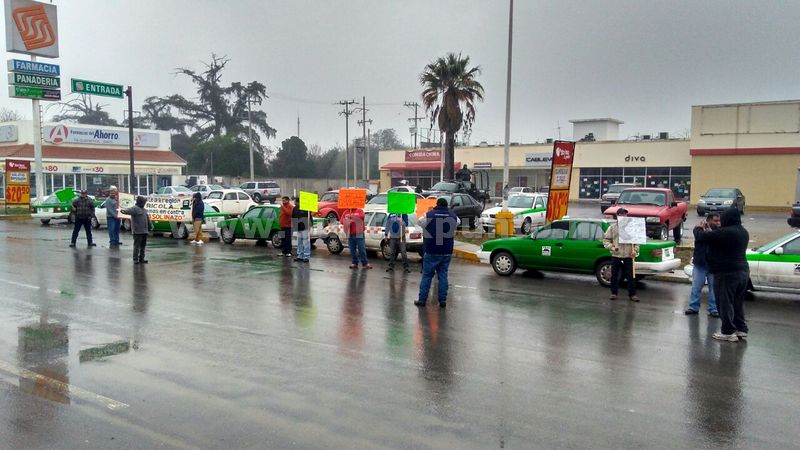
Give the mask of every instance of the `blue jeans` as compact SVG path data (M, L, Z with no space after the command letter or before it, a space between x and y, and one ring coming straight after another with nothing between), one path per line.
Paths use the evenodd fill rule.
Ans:
M368 262L365 245L365 239L362 235L358 237L348 237L348 247L351 254L352 265L358 265L359 261L365 266L368 265Z
M692 285L690 297L689 309L695 311L699 311L701 302L702 291L704 284L708 283L708 312L717 312L718 310L713 286L714 282L713 274L709 273L708 268L703 266L694 265L692 279Z
M297 231L297 257L303 259L310 259L311 255L309 232L307 229L302 231Z
M121 221L119 218L107 216L107 223L109 239L110 243L115 244L120 243L119 238L120 227Z
M420 286L419 298L419 302L425 304L427 300L431 286L434 273L437 275L438 283L438 299L439 303L446 303L448 288L448 273L449 265L451 261L452 255L436 255L425 253L423 260L423 273Z

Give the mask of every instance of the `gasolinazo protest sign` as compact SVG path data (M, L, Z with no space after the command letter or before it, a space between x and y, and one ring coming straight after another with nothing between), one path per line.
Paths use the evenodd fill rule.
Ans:
M31 165L30 161L16 160L6 160L6 191L5 193L6 205L25 205L30 204L30 173Z

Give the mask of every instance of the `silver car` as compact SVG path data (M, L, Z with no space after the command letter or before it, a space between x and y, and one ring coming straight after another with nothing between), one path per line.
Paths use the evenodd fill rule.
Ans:
M255 202L260 203L264 200L274 203L281 195L280 188L278 184L274 181L257 181L255 182L247 182L240 185L241 189L250 195Z

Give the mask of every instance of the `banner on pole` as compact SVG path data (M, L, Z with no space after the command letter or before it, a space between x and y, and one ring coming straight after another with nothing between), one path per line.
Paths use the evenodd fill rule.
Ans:
M338 192L339 196L337 205L339 209L352 209L363 208L366 203L366 197L367 191L364 189L340 189Z
M299 194L299 205L300 210L312 212L318 212L318 197L317 193L300 191Z
M415 213L416 209L416 194L403 192L388 192L387 197L387 211L391 214L408 214Z
M567 214L572 168L574 162L575 142L565 141L555 141L553 152L550 185L546 218L547 223L561 218Z

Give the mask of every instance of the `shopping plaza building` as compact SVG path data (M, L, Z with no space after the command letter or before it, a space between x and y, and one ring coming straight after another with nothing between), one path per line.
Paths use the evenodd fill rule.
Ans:
M679 197L695 203L704 192L713 187L738 187L744 192L748 206L782 207L790 205L800 198L800 100L692 106L689 138L678 138L662 133L619 140L619 127L624 122L611 118L573 120L573 136L577 143L572 175L570 197L572 201L598 199L613 183L630 182L649 187L668 187ZM380 153L381 190L400 184L402 180L427 188L440 179L440 150L435 148L409 151L384 151ZM547 142L534 144L511 144L509 159L510 187L526 186L538 189L548 185L553 144ZM490 192L500 197L503 187L503 146L484 144L472 147L457 147L455 153L456 169L466 163L471 170L485 170L488 174Z
M145 129L134 129L134 146L135 178L130 188L130 171L129 132L127 128L57 123L44 123L42 127L42 152L45 192L50 193L65 187L85 189L91 194L98 194L114 185L131 192L136 192L143 195L155 192L159 186L171 185L173 176L182 180L181 174L187 163L171 150L170 132ZM5 159L34 161L33 121L0 122L0 179L5 185ZM37 181L32 165L31 192L35 194Z

